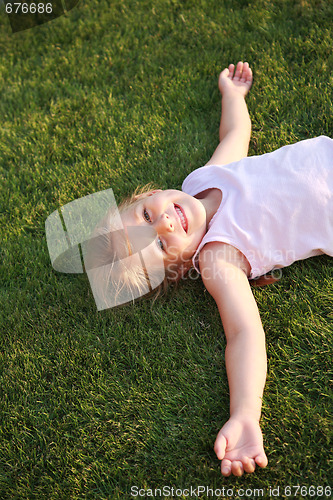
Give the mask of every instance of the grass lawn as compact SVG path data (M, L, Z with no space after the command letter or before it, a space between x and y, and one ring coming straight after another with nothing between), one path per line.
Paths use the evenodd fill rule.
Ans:
M332 135L332 34L333 10L328 0L111 0L83 0L71 12L49 23L13 35L5 11L0 7L0 240L0 361L0 499L131 499L131 488L171 488L162 498L187 498L185 493L172 496L171 487L182 489L204 485L212 490L226 487L224 498L274 498L294 497L285 486L302 485L297 498L326 498L333 473L331 459L333 280L332 260L325 256L298 263L284 271L280 283L254 290L267 336L269 370L263 405L262 425L269 467L241 478L222 478L213 448L215 437L228 417L228 388L224 364L225 341L217 308L199 280L185 280L178 291L152 304L147 301L97 313L86 276L55 273L50 264L43 225L49 214L71 200L111 187L118 201L138 186L152 180L158 187L179 189L186 174L206 162L217 145L220 108L216 76L229 62L248 59L256 75L248 101L253 127L250 155L265 153L285 144L323 134ZM202 498L215 498L208 492L198 495Z

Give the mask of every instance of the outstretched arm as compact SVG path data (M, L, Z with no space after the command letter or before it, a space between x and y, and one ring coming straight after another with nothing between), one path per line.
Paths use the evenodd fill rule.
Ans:
M221 462L221 470L223 475L228 476L232 474L240 477L244 472L254 472L256 464L264 468L267 464L267 459L263 447L263 440L259 423L261 411L262 398L266 376L266 360L265 337L258 311L247 277L249 266L244 256L233 247L219 242L214 242L206 244L199 256L200 268L205 286L216 301L221 317L227 341L225 356L230 395L230 418L220 431L216 439L214 449Z
M212 157L206 165L222 165L237 161L246 156L247 156L251 132L251 122L247 108L245 98L251 87L253 78L251 69L248 63L238 62L236 68L232 63L222 71L219 77L219 88L222 95L222 108L219 134L220 142Z

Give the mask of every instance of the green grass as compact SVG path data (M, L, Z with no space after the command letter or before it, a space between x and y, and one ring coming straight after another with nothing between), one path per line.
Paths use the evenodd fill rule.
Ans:
M254 125L250 154L262 154L290 142L332 132L332 6L327 0L259 0L251 3L244 0L115 0L111 2L92 0L82 2L68 14L48 24L13 35L3 9L0 20L0 180L1 247L0 252L1 346L0 497L6 499L130 499L131 485L150 489L167 485L182 488L201 486L233 488L235 499L239 488L263 488L267 499L269 488L279 488L283 499L285 485L326 486L332 477L331 451L332 373L332 261L326 257L312 259L286 269L279 284L254 290L267 335L269 371L264 398L262 424L269 467L242 478L223 479L212 447L217 433L228 417L228 389L224 365L225 342L216 306L200 281L184 281L178 292L152 304L148 301L97 313L86 277L57 274L50 265L44 230L45 218L61 205L89 193L112 187L118 200L139 185L153 180L158 186L180 188L182 180L193 169L205 163L216 147L220 108L216 82L219 70L231 61L248 60L254 68L255 81L247 102Z

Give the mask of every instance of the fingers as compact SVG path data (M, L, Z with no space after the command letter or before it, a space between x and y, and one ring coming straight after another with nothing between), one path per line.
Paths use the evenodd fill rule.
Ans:
M262 453L256 457L255 460L256 464L262 468L266 467L268 463L268 460L266 455L264 454L266 453Z
M259 455L254 459L245 456L242 460L237 460L231 461L227 459L223 459L221 463L221 471L223 476L227 477L232 474L238 477L242 476L244 472L249 473L254 473L256 466L256 464L261 467L266 467L268 461L266 456L266 454Z
M234 79L239 80L241 80L243 70L243 66L244 66L243 62L239 61L237 64L236 69L234 76Z
M232 80L239 81L244 83L249 82L251 82L253 77L252 71L250 67L248 62L243 63L242 61L239 61L236 66L236 70L234 64L231 64L221 72L221 76L225 77L229 77Z
M248 63L244 63L242 75L242 81L247 84L251 85L252 84L253 76L252 70L249 65Z
M244 471L248 473L252 473L255 471L256 463L255 465L255 460L248 457L245 457L243 460Z
M246 457L243 461L237 460L231 461L227 459L223 459L221 463L221 471L223 476L227 477L232 474L238 477L242 476L244 472L252 473L255 469L255 463L253 459Z
M219 433L216 439L214 446L214 450L219 460L221 460L224 458L225 454L227 443L226 439L224 435Z
M232 463L231 461L227 459L223 459L221 463L221 471L223 476L227 477L231 475L232 467Z
M227 77L230 73L230 68L231 64L228 68L226 68L221 72L220 77ZM233 71L232 72L233 74Z
M234 73L230 73L230 71L230 69L229 68L225 68L220 74L219 76L218 83L220 89L220 91L223 85L223 81L228 79L230 76L230 74L232 75Z
M251 68L250 67L248 63L249 62L242 63L244 62L238 62L234 76L233 80L237 80L243 83L251 82L253 77Z
M220 74L220 79L222 78L229 77L231 80L234 79L235 75L234 76L235 66L234 64L229 64L228 68L225 68ZM238 64L240 64L239 62Z
M252 70L247 62L243 63L242 61L239 61L236 66L236 68L234 64L231 64L220 73L218 82L218 86L221 93L223 95L229 90L234 91L238 91L245 97L252 86L253 78Z
M229 72L229 76L232 80L234 73L235 68L234 64L230 64L228 68Z
M231 466L231 470L232 474L239 477L243 475L244 471L243 465L241 461L233 461Z
M232 474L238 477L242 476L245 471L250 473L255 471L255 464L253 459L246 458L242 461L239 460L231 461L227 459L223 459L221 463L221 471L223 476L227 477Z

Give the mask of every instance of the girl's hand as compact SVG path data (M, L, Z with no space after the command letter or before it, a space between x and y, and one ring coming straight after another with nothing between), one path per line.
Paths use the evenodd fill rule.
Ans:
M262 433L258 421L250 417L243 416L241 417L231 417L219 432L214 445L214 450L218 458L222 460L221 465L221 471L224 476L229 476L233 474L240 477L245 472L251 473L254 472L256 464L261 467L266 467L268 461L264 451Z
M235 91L239 93L244 97L246 96L250 89L252 85L253 78L252 71L247 62L238 62L235 70L234 64L230 64L228 68L226 68L220 73L219 80L219 89L221 94L225 94L229 91Z

